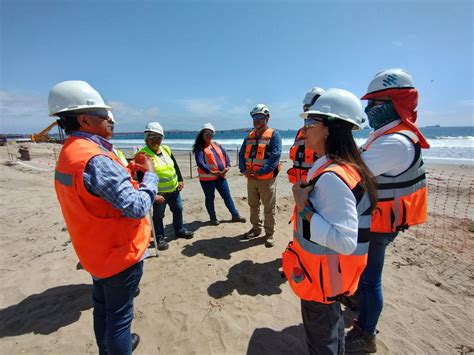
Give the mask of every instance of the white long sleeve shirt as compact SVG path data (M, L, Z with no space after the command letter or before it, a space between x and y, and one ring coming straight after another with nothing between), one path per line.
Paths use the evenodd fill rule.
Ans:
M316 211L311 218L310 225L310 240L323 246L325 246L341 254L347 255L352 253L357 248L358 222L358 216L356 206L356 200L353 194L347 185L335 174L331 172L326 172L318 180L309 195L309 199ZM308 182L316 170L320 167L328 160L326 156L323 156L317 160L309 171L307 177Z
M376 176L383 174L391 176L395 176L405 171L412 164L415 154L415 147L412 141L408 138L399 134L393 134L383 135L385 132L401 123L401 120L397 120L387 125L380 128L370 133L365 145L373 142L367 151L364 151L361 155L364 161L375 177Z

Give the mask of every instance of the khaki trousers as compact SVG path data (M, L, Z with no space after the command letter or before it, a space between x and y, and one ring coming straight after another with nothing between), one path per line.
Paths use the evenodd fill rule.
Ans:
M274 234L275 220L276 196L276 178L264 180L252 179L248 179L247 185L248 199L248 203L250 207L250 221L255 231L262 231L262 221L260 217L260 200L263 205L264 211L264 221L263 225L266 235L270 236Z

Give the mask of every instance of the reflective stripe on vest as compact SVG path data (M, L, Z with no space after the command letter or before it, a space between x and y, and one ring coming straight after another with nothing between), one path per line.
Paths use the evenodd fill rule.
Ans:
M369 243L358 243L354 252L349 255L342 255L331 249L310 241L310 223L298 215L295 210L293 217L294 227L293 239L283 254L283 270L293 291L302 299L324 303L330 303L339 300L341 296L353 294L357 288L360 277L366 265ZM329 161L319 168L311 178L311 183L315 184L321 175L327 172L331 172L337 175L351 190L357 202L357 210L359 215L366 211L371 209L370 202L360 183L361 177L354 168L346 165L337 165Z
M289 157L293 162L293 167L287 171L289 182L293 184L300 180L306 180L307 173L317 159L317 156L315 152L305 147L305 142L302 138L303 135L301 129L297 133L294 143L290 149L289 153Z
M417 136L403 122L395 127L383 133L383 135L394 134L400 134L408 138L414 143L415 149L415 154L413 162L407 170L396 176L380 175L376 177L378 185L377 189L378 201L370 220L370 224L367 218L364 220L364 224L361 228L374 233L393 233L399 231L403 231L413 225L424 223L427 217L427 185L420 144ZM363 151L368 150L373 142L370 144L366 145L361 148Z
M159 179L158 186L158 193L167 193L175 191L178 184L178 180L173 160L171 158L171 151L169 147L161 144L160 149L162 154L159 156L154 152L147 146L143 147L139 152L143 152L152 157L154 164L156 173Z
M212 142L203 150L204 156L204 161L209 168L212 172L216 172L220 170L218 170L219 162L217 161L213 151L215 151L217 155L217 159L220 161L221 165L225 168L226 164L226 160L221 148L219 144ZM209 181L216 180L218 177L209 173L207 173L199 167L197 168L200 181Z
M247 138L244 156L246 170L251 171L257 171L267 162L268 156L267 148L271 141L273 134L274 130L271 128L267 128L260 137L257 137L254 130L249 133ZM258 180L265 180L273 178L275 175L273 171L266 174L255 176ZM280 163L278 163L277 169L280 170Z
M84 170L91 158L98 155L105 155L121 166L123 165L115 154L102 148L94 142L81 137L69 136L64 144L59 155L55 173L55 190L72 244L83 267L95 277L104 278L115 275L139 261L145 252L150 240L151 234L150 224L146 218L134 219L125 217L108 202L90 193L85 186L83 178ZM130 176L131 183L135 187Z

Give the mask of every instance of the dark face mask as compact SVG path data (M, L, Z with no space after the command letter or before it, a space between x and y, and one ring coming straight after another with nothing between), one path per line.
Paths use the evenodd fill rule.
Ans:
M375 130L379 129L389 123L399 119L399 116L394 107L391 101L388 101L382 104L374 106L366 106L365 111L368 117L369 125Z

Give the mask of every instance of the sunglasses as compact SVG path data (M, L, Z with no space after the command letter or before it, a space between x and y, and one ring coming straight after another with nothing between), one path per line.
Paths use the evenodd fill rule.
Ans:
M106 120L113 118L109 116L109 115L108 111L104 110L105 111L87 111L82 114L96 117Z
M252 118L256 120L264 120L266 117L267 119L267 115L262 113L258 113L253 115L252 114Z
M203 132L203 136L214 136L214 133L213 133L209 131L207 132Z
M316 117L316 115L307 115L309 116L305 119L304 120L304 126L302 126L306 129L314 127L322 123L323 121L323 119L319 117ZM314 117L311 117L312 116Z
M372 107L376 106L381 105L389 101L390 100L368 100L367 103L367 107L371 108Z

